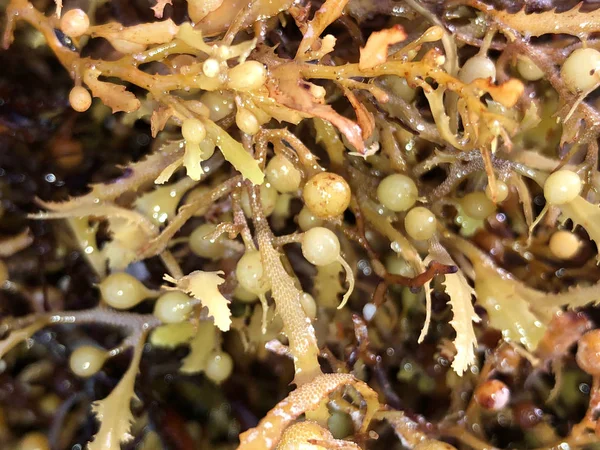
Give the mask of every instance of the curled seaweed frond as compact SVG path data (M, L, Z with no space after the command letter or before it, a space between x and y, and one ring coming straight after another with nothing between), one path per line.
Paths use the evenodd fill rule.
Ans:
M366 385L349 374L326 374L315 377L311 382L296 389L285 399L278 403L256 427L245 432L240 437L240 443L239 450L266 449L274 448L284 435L284 431L302 414L317 409L321 402L326 399L334 391L344 386L349 385L355 388L361 396L365 404L360 432L365 432L379 407L379 403L377 399L377 394Z

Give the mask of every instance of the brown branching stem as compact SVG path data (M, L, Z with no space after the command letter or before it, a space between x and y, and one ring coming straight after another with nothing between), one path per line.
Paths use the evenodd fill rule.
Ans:
M385 295L389 286L398 285L409 287L413 293L417 291L436 276L441 275L456 273L458 269L456 266L442 264L436 261L432 261L427 267L424 272L412 278L400 275L387 273L382 281L377 286L373 294L373 298L372 302L377 306L382 305L385 301Z
M207 193L201 195L193 201L180 207L177 214L162 231L158 236L150 241L140 252L137 258L142 259L153 256L160 253L166 249L169 241L190 218L199 211L203 211L215 202L229 193L242 182L242 176L236 176L222 183Z
M133 332L137 330L154 328L162 323L153 314L140 314L99 307L91 309L78 311L66 311L58 313L50 313L43 315L31 315L5 322L6 327L10 330L22 328L30 325L37 321L41 321L48 325L67 324L99 324L116 327L125 328Z
M402 409L403 403L399 396L395 392L392 385L382 364L382 358L371 350L368 332L367 324L363 318L356 314L352 314L352 319L356 340L358 345L352 349L351 353L347 358L346 363L349 367L353 366L360 357L367 366L371 367L376 378L385 396L385 403L397 409Z
M394 274L386 274L384 281L389 285L401 285L409 287L412 290L418 290L424 285L436 276L454 273L458 270L456 266L452 265L446 265L433 261L427 266L426 271L412 278Z

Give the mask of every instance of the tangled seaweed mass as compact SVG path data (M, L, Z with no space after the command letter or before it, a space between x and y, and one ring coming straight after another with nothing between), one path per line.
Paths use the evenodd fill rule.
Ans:
M407 448L411 450L598 448L600 441L600 262L600 175L597 162L600 131L600 10L591 2L446 0L314 0L1 0L2 37L0 91L0 449L170 449L309 450Z

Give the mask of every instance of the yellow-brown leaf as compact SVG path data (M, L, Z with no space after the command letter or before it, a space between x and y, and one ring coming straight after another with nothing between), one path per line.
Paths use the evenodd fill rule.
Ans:
M387 61L389 45L390 46L405 40L407 36L403 28L399 25L395 25L394 27L374 32L370 35L366 43L365 47L360 49L359 69L370 69L386 62Z

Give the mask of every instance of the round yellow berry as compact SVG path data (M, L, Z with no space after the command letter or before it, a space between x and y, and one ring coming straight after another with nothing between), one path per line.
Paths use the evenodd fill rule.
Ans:
M544 77L544 73L536 64L532 62L530 58L526 56L519 56L517 63L517 69L522 78L528 81L536 81L541 79Z
M385 89L387 89L408 103L410 103L415 99L416 95L416 90L409 86L405 78L402 78L396 75L386 75L378 79L378 83Z
M258 299L257 295L249 291L239 284L238 284L234 290L233 295L235 299L240 301L244 303L253 303Z
M199 119L193 118L188 118L183 121L181 130L183 137L187 142L195 144L199 144L205 139L206 135L206 129L203 123Z
M263 294L271 288L269 280L265 273L261 258L260 252L256 251L247 251L238 262L236 268L236 277L240 286L241 286L248 291L257 295Z
M496 206L487 196L484 192L473 192L464 196L461 202L464 212L469 216L476 219L485 219L496 211Z
M286 158L280 155L274 155L267 165L265 173L268 181L276 190L282 193L291 193L297 191L300 185L302 178L301 172Z
M499 203L503 202L508 196L509 192L509 188L507 184L500 180L496 180L496 202ZM488 199L492 200L492 194L489 184L485 190L485 194Z
M561 77L568 88L574 93L579 92L587 91L595 87L600 82L600 52L591 48L580 48L573 51L565 61L562 66L561 71Z
M193 253L201 257L211 259L219 259L224 255L226 248L223 235L221 235L216 239L208 238L216 231L217 226L208 222L197 227L191 234L189 238L189 246Z
M241 131L249 135L253 135L257 133L260 128L260 124L257 119L256 115L246 108L238 108L236 114L235 121L236 119L236 124Z
M304 256L308 261L315 265L320 266L331 264L339 257L340 249L340 244L336 235L329 229L322 227L314 227L303 234L301 250Z
M317 315L317 307L315 299L309 293L303 292L300 296L300 303L306 315L311 319L315 319Z
M578 175L574 172L567 170L560 170L551 174L547 179L544 185L544 196L547 202L552 205L560 205L571 202L573 200L578 196L582 188L582 182Z
M410 177L402 174L394 174L386 177L381 181L377 189L377 197L380 203L389 210L397 212L405 211L412 207L416 201L418 196L418 190L416 185Z
M224 352L216 351L209 355L206 366L205 371L206 376L212 381L217 384L219 384L226 380L231 375L233 368L233 360L230 355Z
M89 16L81 9L72 9L63 14L60 20L60 28L63 33L72 38L80 37L88 31L90 24Z
M304 186L303 197L305 204L315 216L322 218L331 218L339 216L348 208L351 198L351 191L350 187L343 177L330 172L322 172L310 178Z
M458 76L463 83L470 83L476 79L490 79L493 83L496 78L496 68L494 62L486 56L480 55L476 55L467 60L463 66L459 71Z
M92 99L90 94L87 89L81 86L76 86L71 89L69 96L69 102L71 106L74 110L79 112L83 112L87 111L90 107L92 103Z
M202 68L203 72L207 77L212 78L216 77L220 72L220 62L213 58L208 58L208 59L204 61Z
M266 217L270 216L273 212L277 203L278 193L276 189L269 183L264 183L259 187L261 205L263 212ZM247 190L243 190L241 198L241 205L246 217L252 217L252 211L249 196Z
M163 323L180 323L187 319L193 309L190 297L182 292L178 291L172 291L161 295L156 301L153 314Z
M229 70L228 75L228 85L231 89L240 90L251 90L256 89L264 85L267 73L264 65L258 61L246 61Z
M149 296L149 291L138 279L124 272L119 272L108 275L99 285L103 300L110 306L117 309L129 309L136 305Z
M426 240L431 238L435 233L437 225L437 220L435 216L431 211L424 207L415 207L408 212L405 218L405 227L406 231L410 237L416 240Z
M201 94L200 100L204 106L208 109L210 119L213 121L217 121L221 120L234 112L235 102L232 95L225 91L209 91Z
M571 232L565 230L561 230L554 233L551 237L549 243L550 251L558 258L566 260L570 259L576 256L579 251L581 244L581 242L577 235Z
M314 227L320 226L323 224L323 220L315 216L307 207L303 207L299 213L297 219L299 226L302 231L306 231Z
M90 377L96 374L102 367L108 356L106 351L97 347L86 345L79 347L75 350L72 353L69 360L69 365L73 373L78 376L84 378Z

